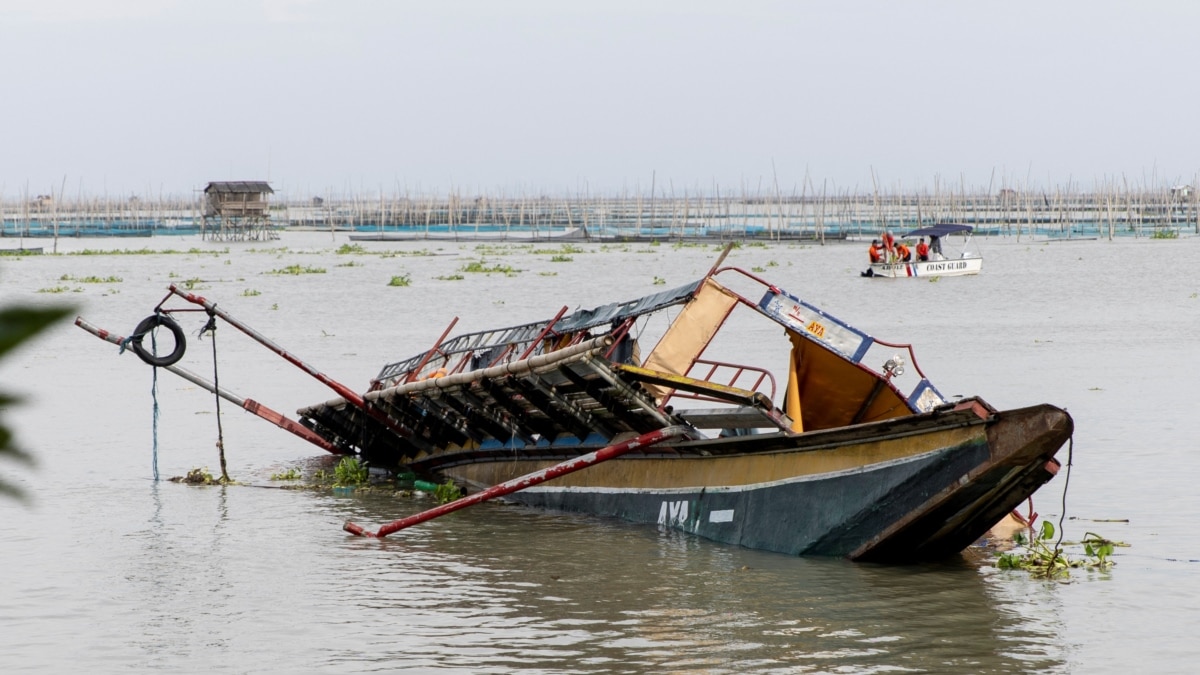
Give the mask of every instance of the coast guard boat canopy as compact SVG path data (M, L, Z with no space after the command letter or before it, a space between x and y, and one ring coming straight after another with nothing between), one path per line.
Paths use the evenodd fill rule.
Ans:
M962 224L935 224L910 231L904 234L905 237L920 236L933 236L940 237L955 233L968 233L973 231L973 226Z

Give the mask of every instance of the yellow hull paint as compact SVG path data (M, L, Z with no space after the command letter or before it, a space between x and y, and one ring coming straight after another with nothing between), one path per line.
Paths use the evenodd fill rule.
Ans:
M866 469L874 465L898 462L948 448L986 442L985 425L977 424L879 441L857 443L826 449L775 451L729 456L676 456L670 457L629 455L546 482L547 486L589 488L688 489L708 487L745 486ZM515 460L489 461L448 468L443 472L478 489L503 482L555 464L555 460Z

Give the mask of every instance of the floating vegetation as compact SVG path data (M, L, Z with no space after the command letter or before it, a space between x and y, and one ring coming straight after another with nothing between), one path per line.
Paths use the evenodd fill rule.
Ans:
M434 278L438 280L449 281L455 281L464 280L465 276L461 274L452 274L448 275L443 275Z
M1179 236L1179 231L1171 229L1158 229L1151 236L1152 239L1177 239Z
M124 280L120 277L114 276L102 277L91 275L82 277L78 277L68 274L64 274L58 279L61 281L73 281L81 283L120 283Z
M998 568L1026 570L1036 577L1049 579L1068 577L1072 568L1107 570L1114 565L1111 557L1115 547L1125 545L1101 537L1091 532L1086 533L1080 544L1083 548L1083 557L1069 557L1058 542L1051 547L1048 543L1055 535L1055 527L1050 521L1043 521L1039 532L1031 540L1020 531L1012 537L1019 549L1000 553L996 563Z
M324 268L308 266L302 266L298 264L294 264L286 267L265 272L266 274L289 275L316 274L324 274L327 270Z
M353 260L351 260L344 263L340 263L335 266L337 267L360 267L364 264Z
M53 286L55 287L50 287L38 289L36 292L41 293L51 293L53 294L69 292L83 292L84 288L80 287L73 288L66 286Z
M569 244L563 244L560 248L554 249L534 249L530 252L537 255L556 254L567 255L584 253L586 251L581 247Z
M184 290L195 290L201 288L203 280L197 277L190 278L180 281L179 284Z
M438 255L436 253L425 249L421 249L413 251L391 250L380 253L380 258L392 258L400 256L419 257Z
M170 479L173 482L197 485L214 485L222 483L217 479L208 471L207 467L202 469L198 468L191 469L184 477L174 477Z
M245 289L242 293L242 297L253 297L261 295L261 291L254 289Z
M432 494L439 504L445 504L459 499L462 495L462 491L458 486L454 484L452 480L447 479L444 483L438 485Z
M369 470L367 466L354 457L343 457L336 466L334 472L334 487L345 487L363 485L367 483L369 478Z
M533 244L477 244L474 248L475 251L484 256L499 256L530 253L533 249Z
M406 273L406 274L392 276L391 279L387 285L395 287L406 287L411 285L411 274Z
M661 277L655 276L653 279L653 285L665 285L666 281L665 279Z
M478 273L491 274L496 273L503 274L510 277L520 273L522 270L514 268L508 265L496 264L488 266L485 260L474 261L463 266L460 271L467 273Z
M366 254L367 250L360 244L354 244L344 243L334 252L339 255L362 254Z
M757 273L765 273L765 268L761 266L753 266L751 269L752 272Z
M550 260L552 262L573 262L573 257L567 255L557 254L552 256Z
M229 247L218 250L202 249L195 247L185 250L168 249L156 250L144 247L140 249L115 249L111 250L91 249L84 249L80 251L68 253L66 255L84 256L137 255L181 255L185 254L196 255L209 255L216 256L230 253Z
M540 275L538 276L551 277L556 276L559 274L557 272L549 271L544 271L537 273Z
M270 480L275 481L293 481L302 479L302 473L299 468L293 467L281 472L270 475Z

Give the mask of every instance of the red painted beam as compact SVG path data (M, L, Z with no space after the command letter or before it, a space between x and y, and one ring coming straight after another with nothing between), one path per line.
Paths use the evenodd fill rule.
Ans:
M496 485L458 500L392 522L383 526L375 534L348 520L342 528L354 535L381 538L400 530L488 500L515 492L614 458L636 449L651 446L687 433L688 428L681 426L668 426L623 442L608 446L592 452Z

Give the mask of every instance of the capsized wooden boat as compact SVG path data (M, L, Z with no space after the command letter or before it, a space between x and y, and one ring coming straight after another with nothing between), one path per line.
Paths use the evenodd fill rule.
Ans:
M432 348L384 367L363 394L335 385L340 396L299 409L299 426L252 401L234 398L241 406L332 452L358 455L371 465L439 481L450 478L481 499L496 494L528 506L618 518L680 530L721 542L796 555L842 556L862 561L905 562L945 558L971 545L1057 473L1056 453L1073 433L1073 420L1063 409L1047 404L1000 412L977 397L947 401L917 366L911 346L880 341L754 274L719 264L701 280L651 295L568 314L565 307L551 319L448 337L449 328ZM209 301L172 287L173 293L233 322ZM237 326L293 362L296 358L242 325ZM370 534L348 522L347 531ZM111 343L127 339L104 334Z

